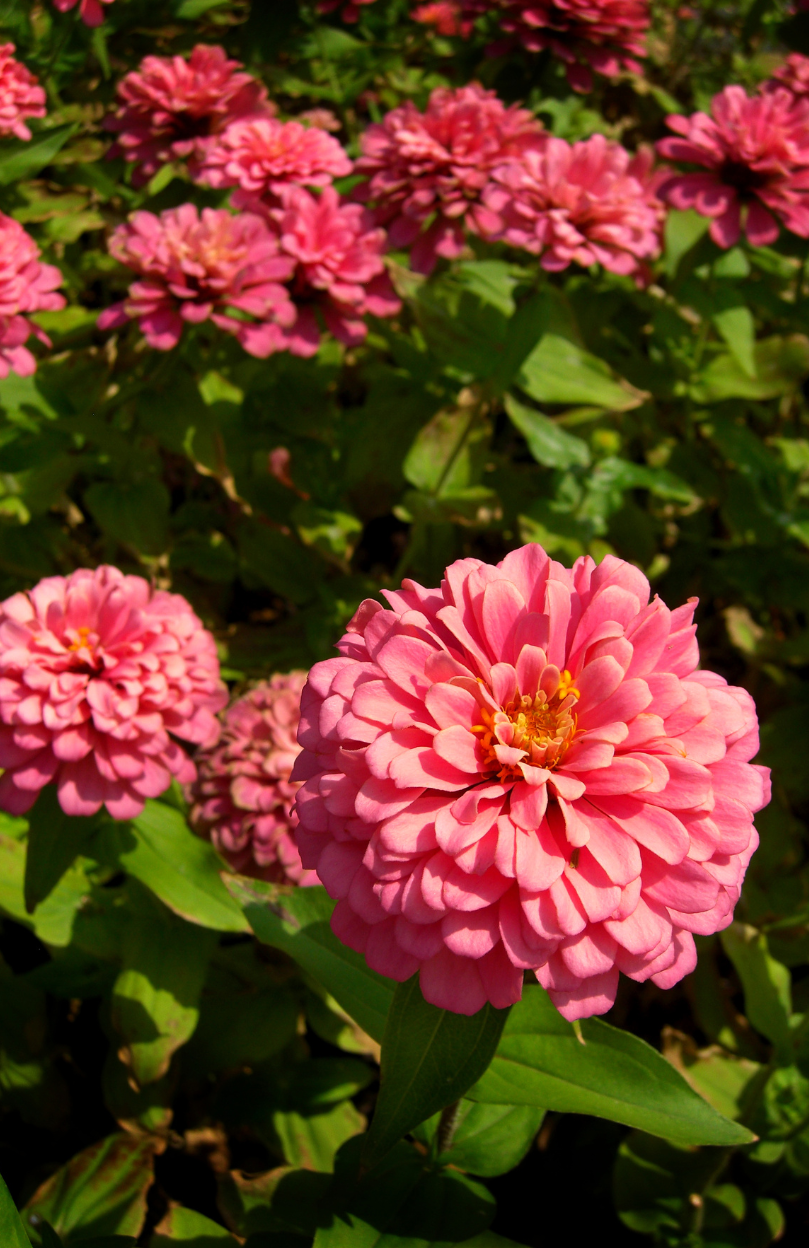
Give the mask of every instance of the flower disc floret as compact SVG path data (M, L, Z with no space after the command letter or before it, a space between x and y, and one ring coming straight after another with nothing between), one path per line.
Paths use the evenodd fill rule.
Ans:
M0 378L5 378L11 370L23 376L32 374L36 368L35 358L24 344L32 334L49 347L50 341L44 332L27 318L27 314L43 310L59 310L65 306L65 298L56 292L63 279L60 270L54 266L41 263L39 247L17 221L0 213Z
M144 579L104 566L42 580L31 592L15 594L0 605L0 768L0 808L17 815L28 811L46 783L56 783L61 808L69 815L92 815L104 804L113 818L128 819L141 812L146 798L156 797L168 787L174 775L182 783L191 783L196 769L174 738L207 747L217 739L220 727L216 716L228 696L220 678L214 639L181 596L152 589Z
M300 857L337 900L332 930L376 970L402 982L418 971L424 998L440 1007L469 1015L488 1002L501 1009L520 998L524 970L531 969L568 1020L603 1013L614 1001L619 972L669 988L696 965L694 934L710 934L728 926L757 837L752 815L769 801L769 769L749 763L758 750L757 718L750 694L699 668L692 601L669 611L639 570L610 554L598 567L586 557L567 570L535 544L516 550L495 567L470 558L451 565L439 590L412 582L360 607L332 659L314 665L301 699L300 754L291 776L304 782L296 801Z
M238 187L243 191L266 199L277 197L284 186L292 184L323 187L331 183L333 178L349 175L352 170L352 162L338 141L322 129L305 126L296 121L282 122L272 117L256 117L232 123L208 146L199 168L199 180L214 187Z
M0 46L0 136L13 135L22 140L29 140L32 133L24 121L28 118L40 118L46 115L46 96L36 77L22 64L14 58L15 44L9 43Z
M291 883L304 886L318 883L316 872L304 871L291 833L298 823L292 807L299 784L291 782L289 777L300 748L295 739L300 715L300 695L308 673L301 671L276 676L250 690L224 713L221 739L215 747L196 755L197 779L188 792L191 822L196 831L209 839L237 872L278 883Z

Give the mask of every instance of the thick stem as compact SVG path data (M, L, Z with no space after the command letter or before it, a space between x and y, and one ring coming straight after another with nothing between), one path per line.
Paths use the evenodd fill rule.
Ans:
M436 1133L437 1150L439 1155L450 1149L459 1122L461 1101L458 1101L446 1107L442 1112Z

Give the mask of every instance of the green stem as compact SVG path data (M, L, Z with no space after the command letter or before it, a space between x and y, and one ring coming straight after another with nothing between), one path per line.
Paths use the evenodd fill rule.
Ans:
M459 1100L446 1107L442 1112L436 1132L436 1141L438 1156L450 1150L459 1122L461 1101Z

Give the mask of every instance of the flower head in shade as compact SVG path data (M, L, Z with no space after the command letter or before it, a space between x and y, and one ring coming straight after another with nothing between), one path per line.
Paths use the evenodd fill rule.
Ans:
M98 319L100 329L117 328L136 318L150 346L166 351L177 345L185 323L198 323L208 320L235 336L247 352L263 358L284 347L284 330L295 321L295 310L282 283L290 277L295 263L280 252L277 239L263 219L247 212L236 217L226 210L206 208L200 213L194 205L186 204L157 216L145 211L136 212L130 221L116 228L108 244L112 255L139 275L125 300L106 309ZM243 315L238 319L230 313L232 309Z
M641 72L637 58L645 56L645 34L650 22L648 0L463 0L464 15L471 18L488 13L496 15L498 28L511 37L494 44L492 51L506 50L518 46L532 52L548 50L566 64L569 84L577 91L589 91L592 86L592 71L614 78L623 70Z
M375 0L318 0L318 13L329 13L341 9L341 16L344 21L351 23L356 23L360 15L359 11L362 6L373 3Z
M56 291L63 279L60 270L54 266L41 263L39 248L32 238L16 220L0 213L0 378L5 378L11 369L21 375L30 375L36 370L36 361L25 345L31 333L47 345L51 343L43 331L27 319L27 314L43 310L59 310L65 306L65 298Z
M194 780L195 768L173 737L207 747L215 741L220 730L216 714L227 700L213 639L182 596L153 590L144 579L106 566L42 580L31 592L15 594L0 605L0 767L0 808L18 815L30 809L43 785L56 783L61 807L69 815L92 815L104 804L113 818L128 819L140 813L146 798L156 797L168 787L174 775L182 784Z
M431 2L422 4L415 8L411 13L411 17L417 22L434 27L436 33L445 36L458 36L467 37L471 31L473 23L469 20L462 19L462 0L431 0Z
M119 135L108 155L121 156L136 165L132 181L141 186L165 164L177 159L189 159L194 170L212 137L237 118L273 112L264 87L218 46L197 45L188 58L146 56L137 69L126 75L117 86L119 105L115 113L106 119L105 127Z
M385 231L375 226L369 213L359 204L341 203L335 188L327 187L316 197L302 188L291 186L282 192L281 206L269 212L278 233L281 253L296 265L289 290L297 310L297 319L288 333L287 341L290 352L302 356L315 355L320 341L319 312L325 325L336 338L347 345L357 345L367 336L366 314L383 317L395 315L401 309L401 302L395 294L384 266Z
M694 933L709 934L728 926L757 837L751 818L769 800L769 771L749 762L758 749L757 717L750 694L699 668L692 601L672 611L655 596L641 571L609 554L599 566L584 557L568 570L531 544L510 554L497 567L469 558L449 566L440 589L426 589L411 581L386 596L389 606L364 602L338 645L340 656L314 665L302 696L299 741L305 747L291 775L304 783L296 799L300 856L338 901L331 923L336 934L378 971L402 982L419 970L423 995L435 1005L468 1015L489 1001L499 1009L519 1000L524 970L532 969L566 1019L604 1013L613 1004L619 972L669 988L695 967Z
M648 193L648 155L633 159L623 147L599 134L572 145L559 138L549 138L541 151L528 151L519 162L513 160L494 173L494 180L484 197L487 205L502 219L502 229L498 235L513 245L542 256L541 265L548 270L563 270L573 261L586 267L598 262L613 273L634 274L645 259L660 252L661 204Z
M340 143L323 129L305 126L296 121L282 122L272 117L255 117L232 123L207 146L199 168L198 179L214 187L236 186L248 194L268 198L276 198L284 186L292 184L325 187L334 179L352 173L352 163Z
M495 167L543 144L546 137L541 125L528 110L505 106L494 94L476 83L456 89L438 88L432 92L425 114L409 101L388 113L381 123L370 125L362 137L362 154L355 167L368 181L355 193L374 206L378 222L388 226L392 247L412 247L411 263L418 272L431 272L440 256L453 259L463 251L465 231L485 235L491 218L481 199Z
M12 135L23 140L31 139L31 131L25 123L26 118L40 118L46 115L46 99L45 92L34 75L21 63L14 59L15 44L9 43L0 46L0 136Z
M84 24L90 27L96 27L102 24L104 17L101 4L110 4L114 0L54 0L54 4L58 11L65 12L71 10L79 2L79 14Z
M777 239L780 220L788 230L803 237L809 237L809 101L797 100L790 90L779 88L750 99L741 86L731 85L712 98L711 116L699 111L689 117L669 116L666 123L679 136L659 140L657 150L667 158L699 166L699 172L673 173L661 185L659 195L677 209L692 208L712 220L710 236L720 247L732 247L737 241L743 228L752 245L769 245Z
M785 87L795 95L801 97L809 96L809 58L799 53L791 53L780 67L774 72L770 81L764 84L764 88L769 91L781 87Z
M238 872L278 883L318 884L316 872L303 870L291 833L298 821L291 808L299 785L290 781L290 772L300 749L295 739L300 715L300 695L308 673L300 671L276 676L257 686L233 704L224 714L221 739L214 748L196 754L197 778L189 790L192 827L208 838Z

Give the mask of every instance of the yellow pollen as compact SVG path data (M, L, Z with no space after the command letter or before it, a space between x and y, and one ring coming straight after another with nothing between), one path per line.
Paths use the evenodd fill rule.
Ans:
M83 626L76 630L78 634L78 640L74 641L68 648L70 652L75 652L88 646L88 639L91 632L90 628Z
M561 763L579 729L573 708L580 697L580 691L575 688L570 672L547 667L540 678L540 689L534 696L518 694L498 711L481 708L481 723L471 730L479 736L487 765L497 769L496 773L501 782L522 777L518 762L553 770ZM503 761L498 755L498 746L522 751L522 757L516 762Z

